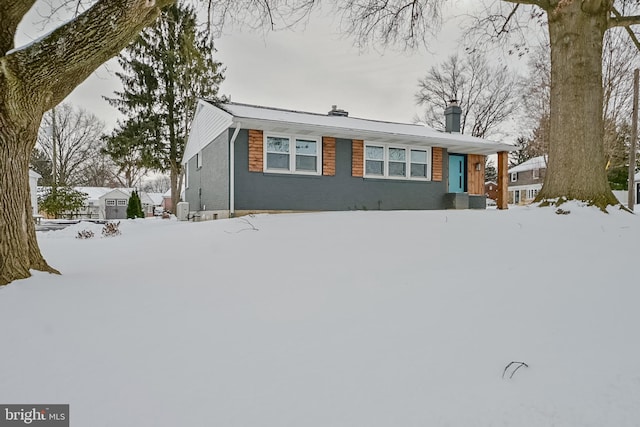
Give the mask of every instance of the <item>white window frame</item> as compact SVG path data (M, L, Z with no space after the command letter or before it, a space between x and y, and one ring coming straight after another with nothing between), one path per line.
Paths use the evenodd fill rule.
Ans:
M189 164L187 161L184 165L184 173L185 179L184 177L185 185L185 189L188 188L189 188Z
M122 206L127 206L127 200L121 199L117 199L117 206L121 207Z
M424 181L431 181L432 169L432 147L384 143L369 142L365 142L364 147L363 163L364 178L377 179L401 180ZM366 169L366 161L367 163L366 153L367 147L383 147L383 175L379 175L367 174ZM405 150L405 176L393 176L389 175L389 149L395 149L393 148ZM426 152L427 157L426 170L426 177L411 177L411 150Z
M108 199L105 201L105 205L108 206L116 206L116 202L115 199Z
M517 172L515 173L511 173L510 176L510 181L513 182L517 182L518 173Z
M196 154L196 168L199 169L202 167L202 153L201 151Z
M265 173L286 174L305 175L318 176L322 175L322 170L323 166L322 161L322 138L306 135L267 133L263 133L263 170ZM269 169L267 166L267 141L269 137L288 139L289 143L289 169ZM316 171L302 170L296 170L296 140L312 141L316 143Z

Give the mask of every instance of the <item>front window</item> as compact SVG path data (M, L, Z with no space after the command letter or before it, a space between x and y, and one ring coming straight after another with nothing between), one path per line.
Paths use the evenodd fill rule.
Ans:
M427 151L423 150L411 150L410 176L416 178L414 177L423 178L427 178Z
M265 160L265 171L288 173L315 174L319 174L320 156L320 144L318 140L307 138L300 138L285 136L265 136L266 140L265 149L266 153Z
M511 182L516 182L518 177L518 174L516 173L511 173Z
M382 144L380 145L373 145L365 144L365 177L377 177L401 179L419 179L426 180L430 179L430 170L431 148L414 148L407 146L399 146Z
M366 162L365 175L384 176L384 147L378 146L367 146L366 149L365 164Z

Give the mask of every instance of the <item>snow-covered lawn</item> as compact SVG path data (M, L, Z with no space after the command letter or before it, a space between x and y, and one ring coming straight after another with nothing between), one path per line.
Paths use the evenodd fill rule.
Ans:
M242 218L190 224L158 219L123 221L119 238L100 238L101 225L82 224L38 235L47 260L65 274L61 277L40 273L0 289L0 403L70 403L72 427L150 426L395 427L430 426L640 426L640 299L639 262L640 222L637 216L613 210L608 216L594 209L568 205L569 215L557 215L552 208L516 208L505 211L354 212L255 216L246 223ZM527 362L510 378L502 372L510 361ZM96 237L87 241L74 238L81 229L94 229Z

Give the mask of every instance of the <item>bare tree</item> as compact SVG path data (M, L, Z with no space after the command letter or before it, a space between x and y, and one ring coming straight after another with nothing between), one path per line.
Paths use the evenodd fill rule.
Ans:
M461 132L484 138L498 130L500 126L517 111L520 99L513 89L518 86L519 77L504 66L491 67L484 57L478 54L461 57L457 54L451 56L441 64L431 67L424 78L420 79L418 83L419 90L415 97L418 104L426 106L422 120L431 127L444 129L444 117L442 113L451 99L456 99L462 109Z
M37 141L37 146L47 157L51 162L55 175L53 179L55 183L64 186L74 186L83 185L92 179L91 175L95 169L95 163L101 155L100 151L102 143L101 138L105 125L94 115L81 108L76 109L70 104L64 103L45 113L41 125Z
M165 193L171 188L171 184L170 177L166 175L159 175L159 176L147 180L142 184L142 188L145 192L158 193Z

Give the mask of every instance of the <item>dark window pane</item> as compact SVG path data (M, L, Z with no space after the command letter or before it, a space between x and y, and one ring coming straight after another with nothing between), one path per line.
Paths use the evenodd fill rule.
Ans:
M289 170L289 154L279 154L267 153L267 169L282 169Z
M369 175L383 175L383 164L385 164L381 161L377 161L367 160L366 163L366 174Z
M414 177L426 177L426 165L424 164L418 164L412 163L411 166L411 176Z
M389 162L389 176L399 176L403 177L406 176L406 164L404 163L393 162Z
M316 167L317 159L315 156L296 156L296 170L301 171L317 171Z

